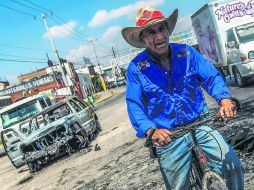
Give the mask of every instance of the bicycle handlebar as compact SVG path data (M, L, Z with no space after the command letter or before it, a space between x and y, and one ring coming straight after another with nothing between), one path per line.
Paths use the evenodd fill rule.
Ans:
M178 138L182 136L192 130L195 130L196 128L201 126L205 124L219 122L223 121L223 117L222 119L219 115L216 114L212 116L212 117L198 121L195 121L191 123L180 127L175 127L177 128L172 130L173 136L174 138ZM240 104L239 100L233 97L229 99L231 99L234 102L236 111L241 111L242 109L241 102Z

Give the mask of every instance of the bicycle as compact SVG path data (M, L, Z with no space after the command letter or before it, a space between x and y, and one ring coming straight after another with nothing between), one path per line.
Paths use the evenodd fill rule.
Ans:
M203 129L197 129L201 126L205 124L215 124L216 122L220 122L223 120L217 116L213 116L202 120L198 120L190 124L184 126L178 127L172 131L172 138L179 138L183 136L188 133L190 133L193 140L194 144L191 148L192 155L191 158L190 181L191 185L191 189L196 190L229 190L226 186L226 181L221 175L214 171L212 169L208 164L209 159L208 158L202 149L197 140L195 132ZM153 145L151 137L155 131L154 129L148 136L146 141L145 146L149 147L150 153L151 158L157 158L156 151ZM235 102L237 111L241 111L241 105L237 99L233 98L232 100ZM213 136L218 145L221 151L221 148L216 138L209 132L206 132ZM222 150L221 152L221 161L222 159Z
M196 131L200 130L202 129L197 129L201 126L208 123L212 122L218 118L211 118L195 122L189 125L183 127L179 127L176 129L172 131L172 137L174 138L178 138L188 133L190 133L193 140L194 144L191 148L192 155L191 158L191 165L190 176L191 188L197 190L227 190L226 183L222 176L211 169L208 163L209 160L199 144L196 137ZM221 151L221 149L219 143L218 144L218 145ZM222 159L222 152L221 154L221 161ZM209 131L208 134L212 135ZM215 137L213 138L217 141Z

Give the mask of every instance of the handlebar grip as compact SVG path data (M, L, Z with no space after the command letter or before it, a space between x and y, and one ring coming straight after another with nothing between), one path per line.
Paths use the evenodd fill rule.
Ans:
M241 111L242 110L242 106L240 102L237 98L233 97L231 99L234 103L236 107L236 108L237 111Z

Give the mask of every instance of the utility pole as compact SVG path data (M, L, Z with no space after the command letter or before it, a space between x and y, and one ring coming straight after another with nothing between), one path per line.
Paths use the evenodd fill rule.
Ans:
M100 71L100 77L103 90L104 91L106 91L106 85L104 80L102 76L102 72L98 57L97 55L95 45L95 41L98 39L93 39L91 38L87 41L92 44L96 60L98 66Z
M46 15L44 14L42 14L42 19L45 25L47 33L51 43L51 45L55 54L55 55L60 67L60 69L64 83L67 88L69 85L67 81L67 79L65 73L63 69L62 63L61 63L59 55L54 43L49 30L46 20Z
M114 65L111 63L112 70L112 74L114 78L115 83L117 83L116 68L117 70L116 65ZM116 58L116 56L115 51L113 45L112 48L113 57Z
M92 38L87 41L92 44L95 56L96 60L98 66L100 71L100 75L102 75L102 71L101 68L97 54L95 46L95 41L98 39L92 39Z
M46 54L48 61L48 65L50 68L53 74L54 79L56 83L57 87L59 87L59 85L57 81L57 79L54 71L52 67L54 65L49 64L50 61L53 62L49 59L49 57L47 53ZM54 63L52 63L52 64L53 64Z
M115 47L112 47L113 57L116 58L116 54L114 48Z

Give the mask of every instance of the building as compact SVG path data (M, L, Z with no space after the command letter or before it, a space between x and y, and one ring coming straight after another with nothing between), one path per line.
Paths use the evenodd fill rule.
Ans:
M78 69L76 69L76 72L79 80L79 84L81 89L84 96L85 97L87 97L88 94L94 94L95 92L94 86L93 84L92 77L96 76L95 75L95 71L92 68L88 66L89 67L85 67Z
M8 87L9 86L9 82L7 81L0 81L0 90L2 90Z
M197 41L194 31L191 29L189 30L188 30L172 34L169 38L169 41L175 43L187 44L191 46L196 46L198 44Z
M63 79L61 70L60 65L54 65L50 67L43 68L36 71L18 76L20 84L13 86L0 90L0 96L7 96L7 95L11 96L12 101L14 102L27 97L35 95L41 92L45 92L46 93L53 98L56 97L60 97L68 95L72 95L75 94L82 98L83 98L82 90L80 88L79 84L78 77L73 67L72 63L66 62L61 64L64 65L63 70L64 71L67 84L66 85Z

